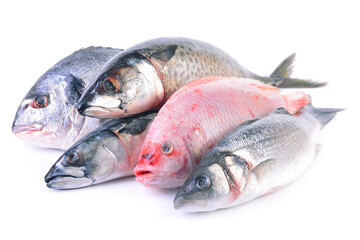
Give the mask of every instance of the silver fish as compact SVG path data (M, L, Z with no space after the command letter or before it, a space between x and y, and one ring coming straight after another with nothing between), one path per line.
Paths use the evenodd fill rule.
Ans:
M23 140L37 146L61 149L66 149L71 146L74 142L104 122L97 119L88 118L80 115L76 108L78 102L85 89L95 81L94 77L98 70L112 57L122 50L103 47L89 47L77 51L60 61L41 76L25 96L18 108L12 127L13 133Z
M203 159L179 191L174 200L174 208L190 212L209 211L221 208L227 208L247 202L253 199L281 188L292 182L302 174L310 167L316 154L316 139L319 132L341 109L318 109L307 104L297 115L290 115L283 107L276 110L267 116L262 118L248 121L241 125L215 145Z
M132 117L116 119L106 123L77 142L57 160L45 177L45 181L49 188L60 189L67 189L84 187L122 177L133 175L133 170L136 164L141 148L150 125L157 113L155 112L149 112Z
M240 65L230 56L219 48L204 42L183 38L158 38L141 43L123 51L110 60L99 72L96 82L84 95L78 105L78 109L81 114L100 118L108 118L128 116L152 109L159 109L170 96L175 91L191 81L200 78L212 76L251 78L259 80L267 84L279 87L319 87L326 84L299 79L290 78L295 55L291 55L281 63L269 77L264 77L254 74Z

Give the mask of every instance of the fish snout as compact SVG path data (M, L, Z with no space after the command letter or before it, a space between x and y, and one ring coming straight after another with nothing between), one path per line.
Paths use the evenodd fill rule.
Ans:
M151 169L154 164L154 158L153 160L154 154L152 153L147 153L142 155L141 155L136 166L134 170L134 173L136 177L149 174L153 174L152 173Z
M114 113L114 109L117 111L124 112L120 109L116 107L118 107L115 100L114 103L111 98L107 97L99 97L98 98L97 93L89 93L83 97L77 105L77 109L80 114L84 116L94 117L99 118L113 118ZM109 106L107 105L112 102L113 103Z
M138 177L146 175L153 174L152 168L152 164L150 164L147 162L141 161L143 162L138 162L138 163L135 168L134 171L135 176Z
M16 113L16 115L12 125L12 132L16 135L20 134L24 134L41 131L43 129L44 125L40 124L37 120L34 119L29 117L30 115L26 111L26 110L31 102L29 101L31 100L24 100L19 107Z
M82 169L75 167L70 167L62 166L61 163L57 162L49 171L46 175L45 178L45 183L46 181L48 187L50 188L59 189L68 189L81 187L90 185L93 181L87 177L86 178L85 173Z
M78 112L82 115L86 115L86 109L91 108L89 107L93 107L88 103L91 103L94 99L95 97L93 93L89 93L91 94L84 95L83 98L82 97L80 101L77 105L77 108Z
M180 207L183 207L185 203L183 195L181 191L179 191L176 195L173 201L174 210L175 209L177 210L182 208Z
M16 135L24 135L28 133L38 132L42 130L43 130L43 125L39 124L16 124L16 122L15 120L12 126L12 132Z
M140 163L140 164L138 163L135 168L134 170L134 174L136 178L136 180L145 185L150 181L152 181L155 176L154 170L152 167L145 163L146 164Z

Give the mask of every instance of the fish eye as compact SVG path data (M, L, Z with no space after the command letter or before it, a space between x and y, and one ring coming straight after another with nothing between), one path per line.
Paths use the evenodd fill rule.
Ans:
M117 76L107 76L102 82L102 86L105 91L109 93L118 93L120 89L120 82Z
M45 107L49 104L49 100L48 96L44 95L40 95L42 96L37 96L34 101L33 103L33 107L36 108L41 108Z
M172 153L173 151L173 146L168 143L163 143L161 146L161 152L164 154L168 155Z
M198 189L201 190L205 190L209 188L211 184L211 182L209 178L205 176L198 176L195 180L195 184Z
M69 164L73 164L80 165L82 162L80 157L79 154L75 153L71 153L67 155L67 163Z

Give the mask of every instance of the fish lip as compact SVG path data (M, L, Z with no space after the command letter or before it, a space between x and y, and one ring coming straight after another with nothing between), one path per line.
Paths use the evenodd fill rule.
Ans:
M173 205L174 209L177 210L181 209L185 204L186 203L181 202L177 203L179 202L174 202Z
M75 189L84 187L92 185L94 182L94 180L92 180L85 176L81 177L77 177L70 175L55 175L57 176L53 176L46 178L45 176L45 182L47 183L47 187L53 189L62 190ZM87 183L83 184L79 184L73 183L69 185L65 183L61 183L61 179L63 178L69 178L83 180L88 181ZM59 182L56 180L59 180L60 178L60 185Z
M181 197L180 195L180 198L177 194L173 202L173 206L175 210L178 210L184 212L191 212L191 210L189 210L189 208L191 205L187 202L185 200L182 195Z
M155 176L155 174L150 170L145 167L140 166L136 166L134 170L134 174L136 178L136 180L142 183L146 178L146 180L153 179Z
M38 132L43 130L44 126L40 124L24 124L20 125L13 125L12 130L15 135L23 135L35 132Z
M177 193L173 201L173 203L174 209L178 210L179 209L185 205L185 203L183 195L183 191L181 188Z
M77 177L70 175L56 175L52 176L47 176L45 177L45 181L48 185L51 181L58 179L57 178L69 177L74 178L79 178L81 177Z
M86 107L81 106L78 110L80 114L81 114L85 116L101 118L107 118L112 116L112 111L109 109L104 108L99 106L84 106Z

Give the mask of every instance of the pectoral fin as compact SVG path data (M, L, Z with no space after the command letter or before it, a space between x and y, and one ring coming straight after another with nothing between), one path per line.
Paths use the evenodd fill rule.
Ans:
M283 183L279 183L277 176L278 177L279 177L277 173L278 169L279 169L278 164L276 159L270 159L261 163L255 167L252 171L252 173L256 175L257 181L257 187L261 193L261 195L265 195L275 191L283 187L284 185Z
M252 168L252 173L255 174L259 182L267 179L274 171L277 163L276 159L269 159L264 161L258 165L253 169Z

